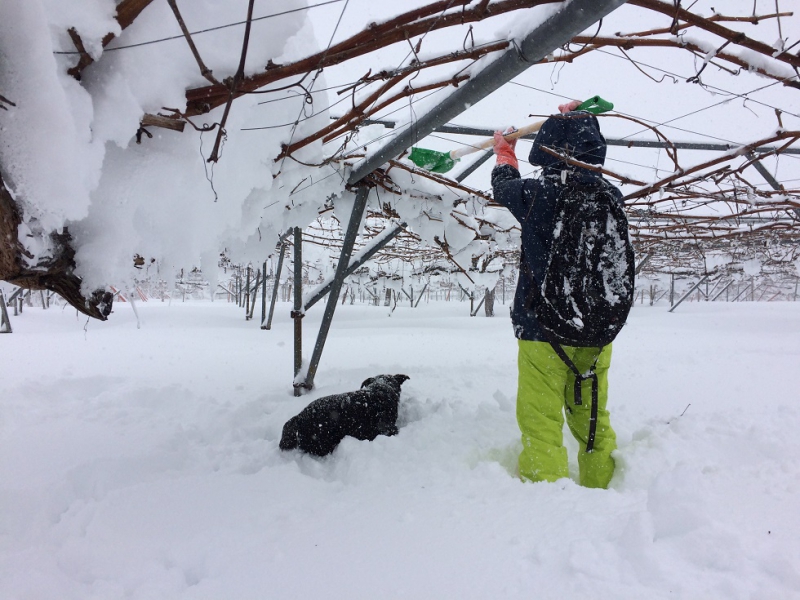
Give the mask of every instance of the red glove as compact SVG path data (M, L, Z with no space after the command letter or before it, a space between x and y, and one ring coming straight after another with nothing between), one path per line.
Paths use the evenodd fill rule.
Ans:
M558 109L560 112L562 114L573 111L581 104L581 101L574 100L567 103L558 106Z
M516 139L508 141L503 137L503 133L497 130L494 134L495 145L493 146L493 150L497 158L497 165L507 164L512 166L517 169L519 168L518 161L515 154Z

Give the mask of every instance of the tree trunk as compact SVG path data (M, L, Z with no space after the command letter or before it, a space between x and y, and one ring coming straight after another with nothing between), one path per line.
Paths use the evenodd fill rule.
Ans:
M484 302L485 316L490 317L494 316L495 288L489 289L488 287L485 291L485 300Z
M21 223L21 213L17 204L9 192L0 175L0 279L29 290L47 290L57 293L80 312L96 319L106 320L111 311L114 295L103 290L96 290L88 299L81 293L81 279L74 274L74 250L71 246L71 237L66 228L61 234L50 234L55 244L55 250L52 258L33 267L25 266L23 258L33 258L19 241L18 228Z

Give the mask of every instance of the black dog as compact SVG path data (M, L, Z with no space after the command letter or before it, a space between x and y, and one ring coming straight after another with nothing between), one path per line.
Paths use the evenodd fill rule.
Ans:
M319 456L324 456L332 452L346 435L361 440L374 440L377 435L394 435L399 432L396 425L401 384L410 378L404 374L392 375L381 375L365 380L358 391L327 396L315 400L284 425L279 446L281 450L298 449Z

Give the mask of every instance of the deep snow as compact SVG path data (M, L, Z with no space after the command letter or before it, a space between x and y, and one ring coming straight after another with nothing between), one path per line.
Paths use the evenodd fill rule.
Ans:
M291 327L288 304L278 305L273 331L262 331L233 305L221 302L150 303L138 304L141 330L130 307L119 303L107 324L75 318L75 310L28 308L12 321L15 333L1 336L0 427L0 598L68 599L461 598L800 598L799 431L800 411L795 375L800 354L800 303L685 303L672 315L663 306L636 306L615 347L610 384L612 420L619 436L618 469L609 491L583 489L567 479L553 484L523 484L512 476L519 444L514 414L516 348L504 306L495 318L468 317L468 303L443 303L398 308L340 305L313 392L299 399L291 395ZM282 424L315 397L356 388L365 377L385 372L411 375L403 388L400 435L365 443L349 438L326 460L277 450ZM321 309L305 318L307 354Z

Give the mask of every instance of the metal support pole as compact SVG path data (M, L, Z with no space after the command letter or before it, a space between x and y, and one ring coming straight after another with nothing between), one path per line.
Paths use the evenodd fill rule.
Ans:
M280 252L278 262L274 276L273 289L269 311L266 323L264 323L263 317L261 328L267 330L271 329L272 320L279 290L282 268L286 247L286 243L281 243Z
M254 283L252 289L252 295L251 302L249 303L247 320L252 320L257 299L258 295L258 289L260 285L260 280L261 274L260 270L254 268L253 270L255 273L255 278Z
M264 329L264 324L266 317L266 296L267 266L267 261L265 260L262 266L262 287L261 294L262 292L261 313L261 329Z
M343 242L340 258L336 269L336 273L330 289L327 302L320 329L307 372L304 383L300 384L307 389L312 389L316 373L337 304L338 297L345 279L354 245L365 209L370 188L366 186L359 186Z
M457 182L461 182L483 165L486 162L494 156L494 150L490 150L482 155L454 177ZM491 137L492 133L486 137Z
M605 137L607 146L619 146L628 148L635 147L664 149L669 148L692 150L728 152L741 147L734 144L721 144L686 142L678 142L672 141L668 142L628 139L617 139ZM481 137L485 138L492 137L494 130L490 129L451 124L443 124L435 128L432 132ZM756 152L763 153L780 150L782 154L795 155L800 154L800 148L781 148L777 146L761 146L754 149ZM377 124L393 130L397 125L396 121L380 119L368 119L362 122L366 125ZM523 136L517 139L533 141L538 134L535 133ZM334 120L340 117L330 116ZM494 153L489 151L489 158ZM476 161L482 163L485 159Z
M674 303L674 297L675 287L674 274L675 273L671 274L669 298L670 305L671 307Z
M245 287L244 302L245 314L246 320L249 320L250 299L251 295L250 291L251 269L249 265L246 268L246 274Z
M415 304L414 303L414 308L416 308L419 304L422 299L424 294L428 287L428 282L426 282L426 283L422 290L419 294L418 298Z
M304 315L302 308L302 230L297 226L294 231L294 308L290 315L294 321L294 395L299 396L303 394L302 384L298 381L301 375L302 365L302 319Z
M480 309L483 305L485 301L485 296L484 294L484 298L482 298L478 305L475 309L471 311L470 316L471 317L475 317ZM472 296L471 299L471 303L472 305L474 299Z
M709 276L705 276L699 280L675 305L670 308L668 312L672 312L686 299L707 280Z
M13 332L8 314L3 292L0 289L0 333L11 333Z

